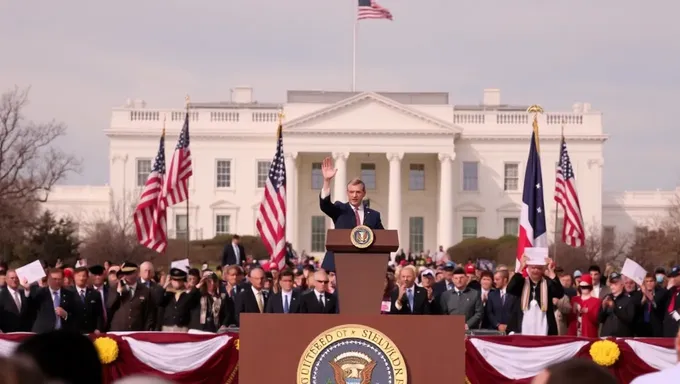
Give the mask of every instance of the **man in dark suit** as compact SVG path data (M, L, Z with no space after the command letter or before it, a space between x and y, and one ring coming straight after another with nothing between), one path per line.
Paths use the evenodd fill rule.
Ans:
M14 270L11 269L6 272L6 284L5 288L0 290L0 329L3 333L18 332L30 332L32 323L31 313L29 307L28 296L30 292L30 285L25 290L19 283L19 278Z
M270 296L267 302L265 313L299 313L300 309L300 291L293 289L294 281L294 274L291 270L287 269L280 273L279 278L280 291Z
M74 269L74 288L77 298L73 306L74 310L71 314L71 319L73 322L73 328L80 333L84 333L103 332L105 328L102 300L99 292L88 286L89 274L89 269L84 266Z
M265 271L258 267L251 270L249 276L250 286L239 292L234 300L235 306L236 325L240 325L240 313L264 313L268 298L268 293L264 290L265 276Z
M128 262L124 262L121 266L120 270L117 275L119 279L117 286L111 286L107 301L107 307L109 315L110 331L153 331L155 328L156 312L156 304L153 300L150 289L143 284L139 283L138 276L138 268L136 264Z
M104 332L108 331L108 312L106 307L109 291L106 269L100 265L94 265L89 267L89 272L91 280L92 285L92 289L99 294L102 306L103 328L99 331Z
M391 296L391 303L390 314L410 314L417 315L430 314L431 305L428 299L428 295L426 289L415 285L416 273L414 266L407 266L401 269L398 279L398 289L392 291Z
M32 332L37 333L44 333L56 330L65 330L78 331L74 326L76 324L70 314L75 312L76 297L74 292L63 288L63 270L55 268L49 271L48 276L48 286L36 290L34 295L29 296L30 303L35 309L36 317L32 328Z
M315 271L314 278L314 289L303 294L301 300L300 313L330 314L337 313L337 299L334 294L328 293L328 289L330 280L327 274L324 270Z
M364 225L372 229L384 229L379 212L364 206L363 201L366 194L365 184L359 179L352 179L347 185L347 193L348 203L338 202L331 202L330 190L331 182L337 171L333 166L332 159L329 157L324 159L322 166L322 172L324 180L322 189L320 193L320 210L332 219L336 229L352 229L357 226ZM328 271L335 271L335 264L333 252L327 252L322 263L322 268Z
M517 302L516 297L507 294L506 289L509 279L509 274L507 270L497 271L494 275L494 281L496 289L489 292L485 310L485 314L489 328L507 333L519 331L514 314L516 310L515 306Z
M222 266L231 265L241 265L245 259L245 252L244 248L240 243L240 235L234 234L230 243L225 246L222 253Z

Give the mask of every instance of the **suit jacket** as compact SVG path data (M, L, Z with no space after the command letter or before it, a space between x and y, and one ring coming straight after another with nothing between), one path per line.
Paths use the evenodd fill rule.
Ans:
M251 286L247 287L249 288L244 289L237 294L234 300L235 314L235 322L237 326L240 324L240 314L243 313L260 313L260 312L255 295ZM269 294L263 290L263 313L266 308L268 300Z
M555 307L551 299L556 298L561 299L564 295L564 289L558 277L554 279L547 279L548 301L547 306L546 319L548 326L548 335L558 335L558 331L557 322L555 316ZM520 332L524 314L521 308L521 298L525 280L525 277L520 273L516 273L511 279L506 289L506 293L515 296L519 302L515 309L515 314ZM540 291L535 299L540 300Z
M4 287L0 292L0 329L3 333L18 332L30 332L32 324L32 319L29 301L22 288L18 288L17 292L19 293L21 304L20 311L17 307L15 300L10 293L8 288Z
M335 295L330 293L324 293L325 305L322 306L319 302L316 295L315 290L303 293L301 297L300 313L327 314L331 314L338 313L337 303L337 299Z
M153 300L150 289L143 284L137 283L135 292L133 297L128 290L119 295L115 286L110 287L107 303L107 307L109 316L110 331L153 331L155 328L155 322L157 313L156 304Z
M35 309L36 317L32 328L32 332L37 333L45 333L55 330L57 316L55 312L54 303L50 289L47 287L43 287L35 291L35 295L29 298L30 303ZM60 291L60 307L64 309L68 314L67 318L61 320L61 330L77 331L76 322L72 316L76 311L75 306L77 298L74 292L63 287Z
M245 252L244 247L240 244L238 244L239 254L239 264L236 260L236 255L234 251L233 245L234 244L230 242L224 246L222 254L222 266L228 265L241 264L245 259Z
M480 293L479 291L466 287L459 295L455 289L444 292L440 298L440 305L442 314L449 315L460 315L465 316L465 319L468 329L473 329L478 328L482 320L484 311Z
M514 315L516 311L516 307L518 300L515 296L505 293L504 302L501 298L501 290L493 290L489 292L485 309L485 313L490 329L497 329L500 324L506 325L506 333L519 332L519 328Z
M137 284L143 284L147 286L150 290L152 299L156 306L154 322L156 331L160 331L163 323L165 307L161 306L160 304L163 299L165 292L164 288L156 282L151 280L146 282L142 282L140 278Z
M356 225L356 218L354 210L350 204L337 201L333 204L329 195L322 199L320 196L320 210L332 219L336 229L353 229ZM362 224L367 226L372 229L380 230L384 229L379 212L364 206L364 216ZM326 252L323 262L321 267L328 271L335 271L335 264L333 252Z
M190 325L191 315L191 310L197 306L200 302L201 294L199 290L193 287L192 290L188 292L181 292L178 300L174 291L165 291L158 306L164 308L163 312L164 316L161 320L161 326L170 326L187 327ZM156 329L160 328L157 324Z
M193 307L190 312L190 319L189 328L209 332L217 332L223 326L227 327L234 324L234 304L232 299L225 293L220 293L216 296L204 294L198 299L198 304ZM219 305L219 311L213 310L215 305ZM217 312L217 325L215 322L215 312ZM201 323L202 314L204 323Z
M282 293L279 292L271 295L267 302L265 313L284 313ZM301 294L298 290L292 289L291 296L289 304L289 313L299 313L300 311L301 300L300 299Z
M598 297L600 300L604 300L604 299L607 295L611 294L611 290L608 285L604 284L601 283Z
M82 300L78 292L74 292L76 299L73 306L74 310L69 316L73 322L73 328L80 333L91 333L96 330L105 331L105 327L102 302L100 293L92 288L88 287L85 291L85 301Z
M402 298L401 303L401 310L397 309L396 303L399 293L398 288L392 291L391 296L391 301L390 314L408 314L419 315L430 314L432 313L431 308L432 306L427 297L427 293L426 289L418 286L414 286L414 301L413 310L411 310L406 293Z

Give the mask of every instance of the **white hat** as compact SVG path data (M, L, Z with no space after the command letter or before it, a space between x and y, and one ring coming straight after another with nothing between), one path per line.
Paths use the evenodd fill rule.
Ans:
M431 269L428 268L421 271L420 276L429 275L433 277L436 275L434 271Z
M540 247L535 247L531 248L525 248L524 254L527 258L526 265L531 266L544 266L547 264L546 260L549 256L548 248Z

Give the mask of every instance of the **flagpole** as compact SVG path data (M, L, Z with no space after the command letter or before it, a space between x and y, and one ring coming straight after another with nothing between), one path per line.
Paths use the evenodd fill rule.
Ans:
M190 241L190 227L189 204L189 193L187 187L186 206L186 228L187 232L186 239L185 254L185 258L189 259ZM185 105L187 117L187 123L188 125L189 115L188 117L189 111L189 105L190 99L189 95L185 95ZM189 181L187 178L187 185ZM180 134L181 136L181 131Z
M352 92L356 92L356 71L357 51L357 45L358 23L358 19L356 15L355 16L353 31L353 41L352 64Z
M554 230L555 235L554 242L554 260L557 260L557 253L558 233L559 211L559 203L555 200L555 207ZM562 141L564 138L564 127L563 122L561 128L561 133L560 148L559 153L561 154L562 145ZM562 158L558 159L558 162L561 166L561 159Z

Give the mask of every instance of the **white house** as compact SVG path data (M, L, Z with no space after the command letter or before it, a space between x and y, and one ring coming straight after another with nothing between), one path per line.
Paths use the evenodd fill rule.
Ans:
M256 234L255 220L269 166L274 154L279 110L284 110L284 146L286 155L288 223L287 238L299 250L322 253L329 221L319 210L318 195L322 182L321 161L331 155L338 170L333 191L334 199L343 200L346 181L358 176L367 184L369 205L380 212L386 227L399 230L402 248L416 250L450 246L465 238L479 236L495 237L517 232L522 189L533 116L526 112L528 105L502 104L499 89L484 89L483 102L475 105L451 105L448 93L403 93L288 91L286 103L260 103L254 99L252 88L236 87L229 102L191 103L189 115L194 176L190 182L190 202L172 207L167 214L170 237L190 235L191 239L211 238L224 233ZM555 212L553 193L561 133L563 128L576 177L584 221L588 227L629 232L653 215L663 215L677 191L603 193L603 148L608 137L603 128L602 114L586 103L577 103L568 111L548 111L538 117L544 186L548 225L552 237ZM149 173L163 126L167 127L166 154L168 165L185 116L185 109L149 109L143 101L128 101L124 107L113 109L110 126L103 131L109 139L110 178L107 186L61 186L55 189L44 207L83 222L121 211L112 208L133 205Z

